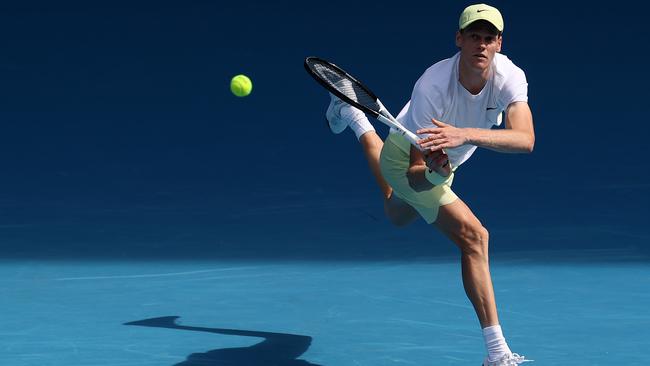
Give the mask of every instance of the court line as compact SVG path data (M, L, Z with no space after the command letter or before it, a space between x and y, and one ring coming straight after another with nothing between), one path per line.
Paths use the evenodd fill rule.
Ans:
M163 273L147 274L125 275L103 276L95 276L73 277L56 278L55 281L66 281L89 280L116 279L131 279L146 278L167 277L182 276L199 274L223 271L239 270L246 269L254 269L259 267L234 267L236 268L216 269L205 270L189 271L181 272Z

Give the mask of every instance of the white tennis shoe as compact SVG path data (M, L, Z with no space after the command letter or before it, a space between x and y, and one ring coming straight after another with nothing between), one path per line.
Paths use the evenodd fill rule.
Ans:
M521 356L515 353L510 354L506 354L500 359L496 361L490 362L487 357L483 362L482 366L516 366L521 364L525 362L531 362L534 360L526 360L524 356Z
M355 122L360 123L367 123L367 118L362 111L350 105L334 95L335 94L330 93L331 99L330 103L326 112L326 117L330 130L335 134L339 134L345 130L350 124Z

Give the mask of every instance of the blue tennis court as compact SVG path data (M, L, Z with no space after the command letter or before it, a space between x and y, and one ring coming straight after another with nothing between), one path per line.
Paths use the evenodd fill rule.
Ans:
M436 260L358 262L246 261L2 261L3 316L1 339L5 362L14 365L309 365L478 364L484 355L482 339L470 304L460 284L458 263L449 257ZM541 365L561 364L566 357L576 357L574 365L644 365L644 349L650 336L649 295L650 270L646 263L630 262L631 253L601 252L589 254L594 262L576 262L531 254L506 257L493 261L492 268L502 324L513 348L522 351Z
M330 97L306 73L302 64L307 55L330 59L368 84L395 115L407 101L417 79L429 65L458 51L454 39L462 3L419 4L333 1L327 11L296 3L249 1L240 3L143 1L135 3L16 2L0 5L0 172L0 364L14 366L154 366L310 366L479 365L487 354L478 320L462 286L458 248L422 219L405 228L392 227L384 215L381 197L353 133L331 134L324 118ZM585 2L545 2L543 7L494 1L504 14L503 52L525 70L536 136L533 154L501 154L482 148L457 172L453 187L490 232L490 262L501 326L512 350L536 361L528 365L647 365L650 340L650 167L647 157L648 128L643 67L637 52L646 39L644 25L630 18L637 6L623 1L604 8ZM228 86L236 73L251 77L252 94L236 98ZM378 123L377 133L384 138L388 130Z

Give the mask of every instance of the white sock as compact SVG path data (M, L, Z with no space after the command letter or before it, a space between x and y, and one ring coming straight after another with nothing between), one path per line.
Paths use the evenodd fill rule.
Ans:
M372 131L376 130L375 129L370 123L370 122L367 117L365 120L361 121L354 121L350 122L350 127L354 133L357 137L357 140L361 139L361 135L362 136L366 133Z
M358 140L364 134L371 131L376 131L372 125L365 114L361 111L351 106L344 106L341 111L341 118L350 119L349 127L355 134Z
M483 334L486 346L488 353L488 360L491 362L497 361L506 354L510 354L512 353L507 344L503 335L502 330L500 325L495 325L483 329Z

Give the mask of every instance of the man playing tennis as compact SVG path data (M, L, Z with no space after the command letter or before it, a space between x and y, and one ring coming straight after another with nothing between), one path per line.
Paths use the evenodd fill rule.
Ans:
M469 158L478 147L509 153L531 153L535 142L532 114L527 102L527 82L524 72L505 56L500 54L504 24L500 13L496 8L483 4L468 6L461 14L455 40L460 51L451 58L443 60L428 68L416 83L410 99L397 118L406 128L422 137L419 143L426 153L413 146L401 135L391 132L384 143L377 134L364 113L333 96L326 114L331 130L335 133L340 133L349 126L357 136L383 194L387 216L392 223L402 227L420 216L428 223L433 224L454 242L461 250L462 277L465 291L475 310L481 325L488 353L483 366L499 366L516 365L529 361L509 349L500 327L489 268L488 253L488 232L471 210L451 189L455 170ZM505 113L505 129L490 129L501 124Z

